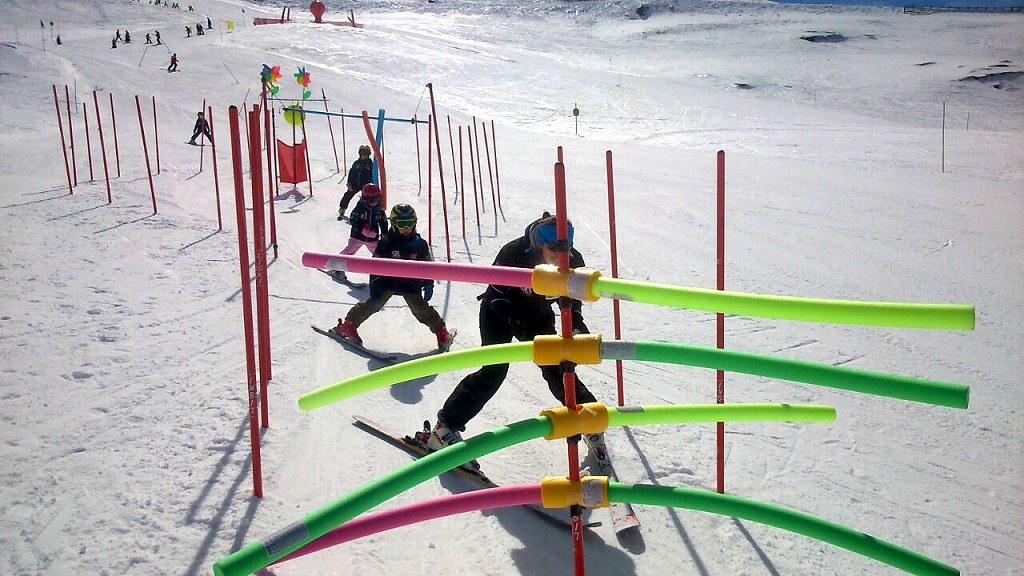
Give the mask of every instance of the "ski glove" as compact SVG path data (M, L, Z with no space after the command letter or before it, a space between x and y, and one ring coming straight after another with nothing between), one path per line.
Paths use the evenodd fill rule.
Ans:
M424 286L423 289L423 298L425 302L429 302L432 297L434 288L432 283Z

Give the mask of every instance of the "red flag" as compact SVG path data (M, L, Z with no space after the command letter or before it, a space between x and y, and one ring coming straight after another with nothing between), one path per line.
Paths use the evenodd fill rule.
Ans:
M305 140L294 147L278 140L277 144L280 178L280 182L296 184L307 180L307 176L305 158Z

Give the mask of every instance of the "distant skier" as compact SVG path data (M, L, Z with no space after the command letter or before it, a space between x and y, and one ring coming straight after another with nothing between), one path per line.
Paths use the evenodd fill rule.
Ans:
M192 36L192 30L191 26L187 25L185 26L186 32L186 37L189 38Z
M207 21L207 30L212 29L212 21L208 16Z
M150 33L147 33L145 37L146 38L146 42L145 42L147 45L152 44L152 40L151 35Z
M126 29L124 37L124 43L131 43L131 39L130 32Z
M209 140L212 145L213 141L213 138L208 121L204 118L204 113L201 111L197 113L197 119L194 128L193 134L188 144L196 145L196 138L204 134Z
M204 28L203 28L201 23L197 23L196 26L196 35L199 36L204 35Z
M122 37L119 28L116 32L115 41L118 42L122 41Z
M156 41L156 45L161 45L161 36L159 30L155 30L154 32Z
M118 39L116 37L112 39L112 44L111 48L114 49L118 48L117 47L117 43Z
M173 53L171 57L170 63L167 69L168 72L173 72L177 71L178 61L176 54L177 53Z

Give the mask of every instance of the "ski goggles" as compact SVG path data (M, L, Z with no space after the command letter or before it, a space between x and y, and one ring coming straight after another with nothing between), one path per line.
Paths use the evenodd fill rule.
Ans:
M558 242L557 231L557 225L552 222L540 224L534 229L534 238L536 246L547 245L554 245ZM568 245L572 247L574 231L572 226L567 226L567 233Z
M415 228L416 224L416 219L392 219L392 226L400 231L405 231L410 230Z

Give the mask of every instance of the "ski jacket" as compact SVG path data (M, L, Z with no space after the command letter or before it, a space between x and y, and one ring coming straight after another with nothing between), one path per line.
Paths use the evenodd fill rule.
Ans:
M421 238L417 232L408 237L403 236L396 230L391 227L381 238L374 253L373 258L390 258L408 260L433 261L427 242ZM390 291L401 294L418 292L427 285L432 285L432 280L398 277L370 275L371 297L374 291Z
M386 234L388 229L388 223L386 214L380 206L372 206L359 198L349 217L351 228L350 237L364 242L375 241L382 235Z
M358 158L352 165L348 173L347 180L347 184L348 190L357 192L361 191L364 185L372 182L373 170L373 160L369 158Z
M557 299L534 293L532 289L491 284L478 298L483 306L489 306L493 311L506 317L511 324L519 326L529 332L532 327L545 325L553 320L552 304ZM530 232L536 222L527 227L523 236L508 243L501 248L492 265L525 268L532 268L544 262L541 250L531 245ZM570 299L574 328L584 333L588 331L581 312L582 304L579 300ZM581 253L571 247L569 258L571 268L584 267L585 263Z

